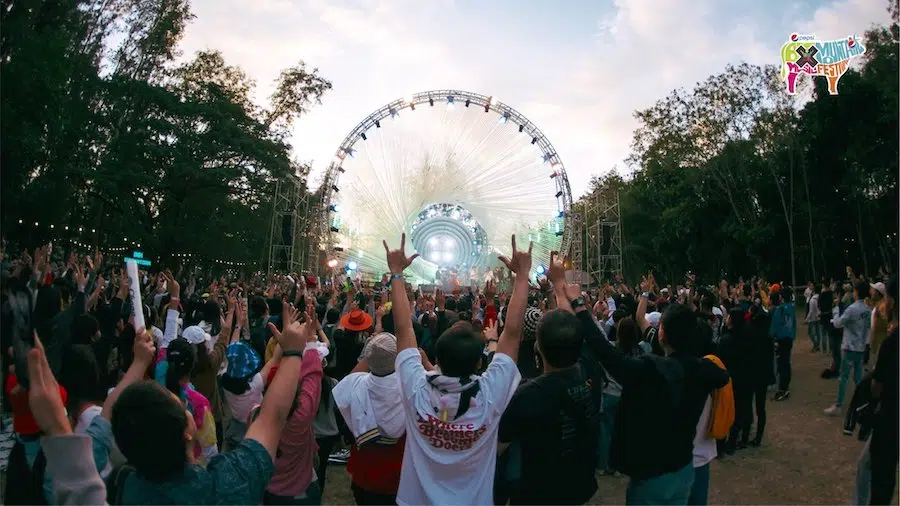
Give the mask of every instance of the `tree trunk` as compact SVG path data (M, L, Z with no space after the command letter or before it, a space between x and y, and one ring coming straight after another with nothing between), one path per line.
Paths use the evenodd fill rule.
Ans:
M864 245L863 222L862 206L858 198L856 199L858 219L857 228L858 240L863 266L862 272L868 280L870 273L868 267L868 261Z
M805 164L802 160L801 163L801 174L803 178L804 189L806 198L808 221L808 233L810 256L810 266L813 280L817 280L817 275L815 255L815 249L813 235L813 218L810 193L809 192L809 187Z

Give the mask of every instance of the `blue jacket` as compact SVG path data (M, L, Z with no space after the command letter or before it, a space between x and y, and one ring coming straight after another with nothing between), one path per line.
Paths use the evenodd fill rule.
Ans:
M786 302L778 306L773 310L772 315L769 334L775 339L788 339L795 340L796 336L796 312L793 302Z

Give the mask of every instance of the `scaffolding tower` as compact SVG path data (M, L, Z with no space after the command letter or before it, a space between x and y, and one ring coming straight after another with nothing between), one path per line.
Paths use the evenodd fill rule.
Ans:
M621 223L621 217L619 203L619 195L617 191L600 188L585 197L583 201L582 233L583 253L582 268L589 273L594 282L599 284L611 279L623 270Z
M295 247L296 240L302 229L303 219L302 213L305 195L304 186L298 177L292 175L276 181L269 238L269 252L266 272L270 275L273 271L284 272L295 272L299 266L297 251Z

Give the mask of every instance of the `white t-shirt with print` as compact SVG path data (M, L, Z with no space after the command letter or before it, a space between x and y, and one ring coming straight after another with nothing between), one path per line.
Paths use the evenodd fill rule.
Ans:
M397 353L396 370L400 377L407 428L407 437L397 498L398 505L443 504L493 505L493 492L498 436L499 421L512 397L521 377L514 361L505 354L497 353L480 380L480 389L472 406L459 418L446 423L441 422L429 396L432 386L428 383L419 352L415 347Z

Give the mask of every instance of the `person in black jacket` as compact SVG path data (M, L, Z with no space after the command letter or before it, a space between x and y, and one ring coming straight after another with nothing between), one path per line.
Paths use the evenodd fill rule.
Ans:
M766 423L766 396L768 386L775 383L774 359L774 340L769 334L771 316L758 305L753 305L750 309L750 317L746 324L746 331L748 339L748 353L750 374L748 375L749 387L752 391L751 400L755 401L756 421L756 436L749 444L756 447L760 447Z
M734 307L726 316L724 332L718 343L718 355L731 376L734 394L735 406L735 421L731 429L730 435L724 449L729 454L736 450L746 447L748 443L750 427L753 421L752 404L754 392L752 349L752 344L748 334L744 310L739 307Z
M604 338L584 305L579 286L553 280L559 308L564 310L573 308L582 322L585 341L607 371L623 388L614 429L610 456L612 468L630 477L626 498L627 504L686 504L689 498L693 477L693 442L697 424L711 391L727 385L729 374L709 360L699 358L698 323L694 312L686 306L677 304L667 307L660 324L659 341L666 354L663 358L649 353L636 358L624 354Z

